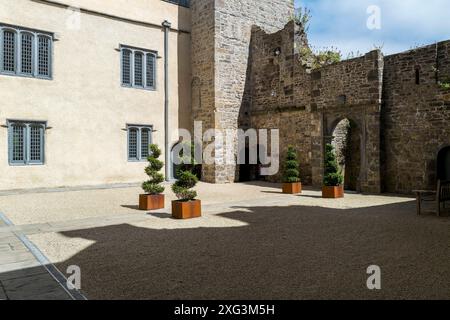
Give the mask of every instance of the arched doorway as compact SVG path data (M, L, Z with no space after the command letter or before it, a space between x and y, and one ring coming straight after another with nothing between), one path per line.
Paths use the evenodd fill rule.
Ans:
M380 164L381 146L380 105L348 105L343 106L327 107L324 111L316 113L313 119L320 136L312 136L312 179L314 187L321 187L323 183L324 162L325 144L331 143L334 130L343 119L350 119L355 126L352 135L356 139L353 141L361 141L359 147L360 152L355 152L355 156L361 158L357 189L358 192L378 194L381 193L381 173ZM358 148L358 143L354 143L354 147ZM358 174L351 174L355 178Z
M337 123L332 133L333 138L332 143L335 148L338 162L342 170L342 174L344 175L344 189L351 191L361 192L361 163L362 159L361 154L361 143L362 137L360 128L355 122L348 118L344 118Z
M441 149L438 154L437 163L437 178L440 180L445 180L450 181L450 146L448 146Z

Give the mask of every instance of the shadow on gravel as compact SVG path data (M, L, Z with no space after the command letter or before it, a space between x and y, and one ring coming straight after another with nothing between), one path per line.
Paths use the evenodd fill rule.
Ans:
M193 228L160 230L121 225L66 232L62 233L66 237L88 239L96 242L57 267L63 271L70 265L81 266L83 291L92 299L426 299L431 298L448 299L450 290L450 274L448 270L450 220L428 216L418 217L415 213L415 202L411 202L359 209L340 210L306 206L237 208L235 212L219 214L220 216L245 222L248 226L223 228L197 227ZM382 271L382 291L370 291L366 288L367 268L374 264L380 266ZM194 220L186 225L196 225Z

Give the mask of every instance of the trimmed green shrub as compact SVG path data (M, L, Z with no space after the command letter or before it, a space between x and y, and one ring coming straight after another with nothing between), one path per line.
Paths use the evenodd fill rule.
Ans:
M325 161L324 185L329 187L340 186L343 184L344 179L342 175L337 161L334 147L330 144L326 144Z
M178 178L182 172L186 171L190 171L200 179L201 177L201 170L202 172L201 164L198 164L195 158L195 145L193 141L186 141L181 143L182 148L179 155L178 155L180 163L175 166L175 177ZM185 148L191 150L191 155L189 158L189 155L184 153Z
M191 190L198 182L198 178L193 172L196 166L194 151L194 143L189 141L190 142L183 142L183 145L191 150L191 156L185 154L181 151L180 160L180 164L177 169L177 176L178 180L172 185L172 189L176 196L180 201L189 201L194 200L197 196L197 191Z
M284 166L284 174L283 178L285 183L296 183L301 181L300 178L299 165L297 155L297 151L291 146L288 148L286 160Z
M172 189L178 199L182 201L189 201L194 200L197 196L197 192L191 189L198 183L198 179L192 172L188 171L179 172L179 179L172 185Z
M150 178L149 180L143 183L142 188L147 194L154 195L160 194L164 192L165 187L161 186L161 183L164 182L164 175L160 172L164 165L164 163L158 159L161 155L161 151L155 143L150 146L150 154L148 158L149 166L146 167L145 172Z

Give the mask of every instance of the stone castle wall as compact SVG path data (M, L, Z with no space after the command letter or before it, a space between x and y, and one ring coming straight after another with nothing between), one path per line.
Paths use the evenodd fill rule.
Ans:
M450 41L444 42L407 52L385 57L378 51L371 52L362 57L341 62L313 70L305 65L298 46L307 46L307 40L292 22L281 31L271 34L259 29L254 30L252 49L252 104L249 112L253 128L280 128L281 155L290 144L298 148L303 182L320 187L323 175L323 145L331 141L336 124L344 118L351 119L359 133L360 149L360 175L355 183L360 191L375 193L383 191L409 194L413 189L434 189L436 184L436 164L438 152L444 147L450 145L450 91L440 87L439 82L450 82ZM279 181L280 175L268 178L273 181ZM354 145L354 152L358 152Z
M209 0L191 0L192 22L192 28L191 32L192 46L191 52L192 66L192 122L200 120L205 128L215 128L215 92L216 88L215 69L215 35L218 31L218 27L215 22L215 1ZM204 181L215 182L209 178L215 175L215 166L203 166ZM190 128L193 133L193 126Z
M436 182L436 157L439 150L450 143L450 91L442 89L438 81L450 81L450 42L445 42L399 54L385 57L377 49L361 57L314 69L307 54L308 40L301 27L289 21L293 11L292 2L287 0L267 1L253 1L193 0L192 4L193 16L192 38L193 62L193 120L203 120L204 130L211 128L224 129L279 129L281 160L288 146L293 145L298 149L302 181L320 188L323 178L323 157L325 144L331 142L335 127L343 119L350 119L356 133L351 151L359 154L353 158L360 164L353 164L351 183L360 191L372 193L387 192L409 193L414 189L433 189ZM239 179L239 169L234 166L203 165L203 177L204 181L220 183L233 182ZM279 174L266 179L272 181L281 181ZM225 146L216 142L216 152Z
M331 141L331 136L337 124L345 118L352 120L358 127L361 137L364 141L362 153L362 174L357 178L362 190L369 192L379 192L380 180L380 125L379 120L381 101L381 87L383 64L381 52L374 51L360 58L354 59L312 70L308 63L308 59L303 56L300 48L307 45L306 36L300 27L291 22L281 31L271 34L259 29L254 30L252 45L252 62L251 75L252 85L251 126L255 128L280 128L280 149L282 156L290 145L295 146L299 153L302 181L321 187L323 176L323 154L324 144ZM279 181L280 175L268 178L273 181Z
M408 193L415 189L436 189L436 169L437 154L441 148L450 144L450 91L439 88L438 81L444 81L450 77L450 41L447 41L410 51L385 57L384 86L383 85L382 135L383 153L382 157L383 169L383 189L388 192Z
M381 51L375 50L361 57L326 66L313 72L312 77L311 93L313 110L317 109L318 118L322 118L322 138L320 137L314 142L316 146L312 153L313 165L313 185L318 186L322 185L323 167L323 156L324 144L330 142L335 127L341 120L346 118L353 121L361 133L361 171L359 179L360 191L378 194L381 190L380 178L380 154L381 150L380 139L380 120L382 85L382 78L384 65Z
M310 80L310 73L299 62L299 57L293 44L306 42L306 38L301 29L291 21L283 30L270 34L259 28L254 29L251 51L252 60L251 77L251 84L252 104L249 112L251 128L260 129L280 129L280 151L283 159L289 145L297 147L300 166L301 178L304 183L312 183L311 164L311 135L315 129L312 124L313 116L310 111L310 99L309 91L302 89L308 87ZM281 174L266 178L271 181L280 181Z
M193 18L192 35L193 74L195 89L201 93L193 98L193 116L195 120L207 120L204 124L204 130L212 128L223 129L238 129L239 121L246 122L245 110L248 110L251 101L249 93L249 64L250 57L249 52L252 30L253 26L258 26L269 32L273 32L283 28L293 15L294 10L293 0L192 0ZM239 178L238 171L234 165L203 165L203 181L221 183L233 182ZM216 143L216 152L225 146Z

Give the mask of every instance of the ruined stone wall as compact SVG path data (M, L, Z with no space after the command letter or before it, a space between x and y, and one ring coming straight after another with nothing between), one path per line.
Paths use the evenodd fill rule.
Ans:
M450 145L450 91L441 89L437 82L442 81L450 77L450 42L443 42L436 45L432 45L407 52L385 57L385 64L383 98L384 102L382 115L383 167L383 180L384 190L388 192L410 193L413 189L436 189L436 158L439 151L444 145Z
M246 122L245 114L251 102L249 79L250 57L249 52L252 26L258 26L270 32L276 31L283 28L293 15L294 11L293 0L192 0L193 20L192 28L193 40L193 77L203 84L213 79L213 89L201 91L202 107L205 111L193 111L195 120L207 118L211 124L211 128L226 129L238 129L240 120ZM236 166L215 165L217 166L204 166L203 177L204 181L222 183L233 182L238 178ZM216 152L224 147L216 144ZM196 20L204 20L206 16L206 21L197 22Z
M450 91L439 87L438 82L450 82L450 42L445 42L404 53L385 57L377 50L360 57L312 70L303 50L308 44L306 36L293 22L286 24L293 12L292 1L284 0L269 1L243 0L192 0L193 120L203 120L204 130L211 128L226 129L249 128L280 129L281 159L290 144L298 149L302 181L320 188L323 177L323 155L325 143L330 143L336 124L346 117L355 124L361 151L355 161L360 162L360 175L356 183L362 192L378 193L382 191L408 193L415 189L434 188L436 181L436 157L439 150L450 143ZM203 180L210 182L233 182L240 177L235 166L203 165ZM274 181L280 181L280 174L267 179ZM222 149L224 145L216 144L216 151ZM356 153L358 142L353 147Z
M313 185L318 186L322 185L323 162L323 144L331 141L333 131L335 127L342 119L346 118L353 121L361 132L361 175L359 179L361 191L371 193L379 193L381 189L380 162L381 151L380 138L380 118L383 68L384 68L383 57L380 51L376 50L361 57L340 62L318 69L311 74L312 82L311 86L312 108L319 114L318 118L322 117L321 123L323 139L316 141L312 156L313 178Z
M308 70L304 68L300 62L294 43L299 45L307 43L306 36L296 23L290 22L283 30L270 34L261 29L255 29L253 34L251 55L252 59L251 81L252 85L252 104L249 114L251 118L251 127L259 129L280 129L280 148L281 160L283 160L288 147L292 145L297 149L298 153L302 181L307 184L311 183L311 149L312 115L310 111L310 96L308 88L310 84L310 75ZM266 178L270 181L281 181L281 170L278 175Z
M322 186L324 144L331 141L331 137L336 126L340 120L347 118L353 121L358 127L365 146L361 151L361 177L357 177L362 191L373 192L380 192L380 125L379 120L381 100L381 90L383 59L380 51L374 51L360 58L345 61L314 70L311 69L302 53L301 46L307 46L307 38L300 28L291 22L283 30L273 34L268 34L262 30L254 30L252 45L252 104L250 113L252 126L256 128L280 128L280 149L282 158L289 144L297 148L301 165L301 176L303 181L318 186ZM279 180L280 176L272 176L270 180Z

